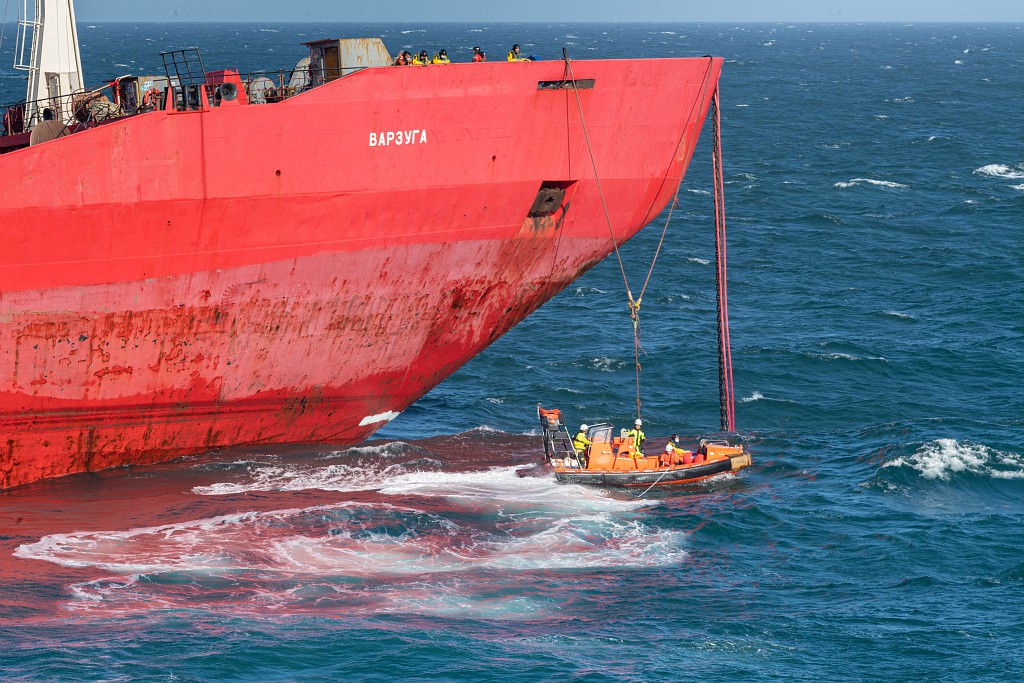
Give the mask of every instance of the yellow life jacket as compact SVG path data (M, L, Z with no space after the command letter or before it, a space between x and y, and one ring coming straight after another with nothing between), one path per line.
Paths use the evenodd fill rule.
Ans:
M431 60L431 64L450 64L450 60L446 57L442 58L436 53Z
M586 448L590 446L591 443L583 431L577 433L573 440L573 446L578 453L585 452Z
M642 447L643 443L646 439L644 432L639 429L635 428L627 432L627 438L632 438L637 452L642 455L643 453Z
M520 53L517 57L515 52L510 50L507 54L507 62L513 62L530 61Z

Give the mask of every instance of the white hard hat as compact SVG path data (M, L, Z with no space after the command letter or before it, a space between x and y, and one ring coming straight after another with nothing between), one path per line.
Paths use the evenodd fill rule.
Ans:
M581 424L580 427L580 431L587 431L589 428L587 424Z
M635 425L638 426L642 426L642 420L638 418L638 419L635 420Z
M673 443L672 445L671 441L670 443L666 444L665 451L668 452L672 452L674 449Z

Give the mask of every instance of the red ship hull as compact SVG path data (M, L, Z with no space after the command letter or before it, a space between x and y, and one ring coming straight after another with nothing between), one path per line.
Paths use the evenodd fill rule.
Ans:
M0 156L5 186L0 209L0 487L125 464L148 463L234 444L287 442L352 443L366 438L613 250L574 89L538 89L538 82L564 79L564 63L541 62L367 69L275 104L150 112ZM574 61L574 78L595 81L577 92L617 242L626 240L661 211L675 194L689 161L720 73L721 59ZM554 214L530 217L542 187L565 190Z

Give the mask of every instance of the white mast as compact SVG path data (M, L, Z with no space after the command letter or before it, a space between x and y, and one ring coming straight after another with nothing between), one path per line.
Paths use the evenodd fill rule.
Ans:
M14 68L28 71L25 118L26 130L43 118L43 109L50 108L57 119L69 122L74 118L70 100L72 93L82 90L84 85L73 0L34 0L34 12L29 17L29 0L22 0L19 20ZM26 51L31 33L30 57L26 62Z

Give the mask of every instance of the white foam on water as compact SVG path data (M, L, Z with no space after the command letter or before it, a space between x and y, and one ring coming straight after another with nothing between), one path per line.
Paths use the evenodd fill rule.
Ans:
M1013 189L1020 190L1024 191L1024 184L1018 184L1020 185L1015 185L1009 186Z
M255 491L298 491L309 490L344 491L348 492L374 490L396 472L405 470L399 465L388 465L375 468L364 465L335 464L319 467L304 465L254 467L250 469L249 478L243 481L214 483L209 485L193 487L192 494L222 496Z
M897 311L884 311L883 314L885 315L902 319L914 320L916 319L913 315Z
M973 173L986 176L1004 179L1020 179L1024 178L1024 164L1018 164L1014 166L1010 166L1003 164L988 164L973 171Z
M1004 452L993 449L981 444L963 443L951 438L943 438L923 445L911 456L898 458L883 465L883 467L909 467L917 471L927 479L948 481L957 474L964 473L990 477L994 479L1024 479L1024 457L1018 454Z
M558 514L630 512L648 506L651 501L634 499L622 500L611 497L603 490L588 487L560 485L549 477L520 477L516 474L517 466L511 466L472 472L414 472L394 477L379 489L380 493L393 496L415 495L444 498L467 507L479 507L481 503L492 509L506 513L520 509L536 515Z
M869 185L878 187L882 187L890 189L899 189L904 190L909 188L904 184L890 181L886 181L867 178L854 178L846 182L837 182L832 186L838 188L847 188L862 185Z
M511 467L475 472L411 473L394 478L382 492L408 500L417 496L445 500L445 505L392 504L385 502L352 502L259 512L245 512L134 529L53 534L15 549L15 556L71 567L96 568L121 575L76 584L71 590L74 609L109 611L223 607L243 610L278 606L316 609L321 601L342 601L341 609L374 613L393 611L520 619L549 609L544 598L519 598L506 572L561 571L594 568L640 568L677 564L687 557L688 532L652 529L638 510L657 501L613 498L602 490L559 485L549 478L519 478ZM496 581L508 584L496 599L489 587Z
M687 257L686 261L690 263L695 263L701 265L706 266L710 264L710 260L701 258L693 257Z
M765 399L764 395L757 391L754 391L752 395L748 397L741 399L741 403L748 403L757 401Z
M192 487L191 492L198 495L215 496L232 495L257 491L291 491L318 490L347 492L374 490L390 477L406 472L411 468L440 467L441 463L429 457L429 452L412 445L397 441L382 444L357 446L322 456L319 460L345 458L346 462L323 465L250 463L236 480ZM386 461L418 454L423 456L411 462L391 463Z

